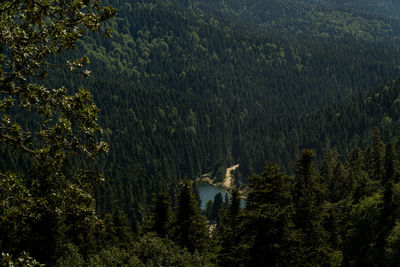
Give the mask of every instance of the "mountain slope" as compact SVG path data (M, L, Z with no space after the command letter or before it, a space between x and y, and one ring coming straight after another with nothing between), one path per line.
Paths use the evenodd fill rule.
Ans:
M301 35L305 34L327 38L351 38L369 41L390 40L398 43L400 30L399 24L400 14L400 4L389 0L381 1L359 1L337 0L318 1L312 0L264 0L256 1L236 0L214 1L200 0L202 1L193 1L192 5L215 14L240 19L244 24L249 22L265 26L269 28Z
M399 112L400 80L396 79L358 96L346 101L325 107L317 112L307 113L289 120L275 122L268 125L263 125L256 129L244 138L246 142L245 146L250 148L251 153L242 158L240 167L242 174L248 175L255 171L259 172L264 168L266 160L277 162L286 167L289 173L293 167L296 157L302 149L312 148L316 150L318 156L317 160L321 162L324 152L328 149L336 150L342 158L347 154L348 150L358 146L365 148L366 144L370 143L373 129L378 126L381 130L385 141L398 135L399 119ZM266 132L270 132L267 138L262 134ZM286 166L285 162L293 162ZM269 129L280 129L275 131Z
M398 48L391 42L386 43L379 40L365 40L342 35L322 36L311 34L293 35L287 25L283 31L249 23L243 23L240 17L225 16L181 2L142 1L133 3L110 1L120 10L119 15L109 25L114 31L112 40L95 35L82 40L78 54L88 54L91 62L92 77L83 83L72 76L64 77L59 73L54 74L54 83L67 81L74 87L84 86L92 89L97 103L101 110L101 122L105 129L105 136L111 147L109 155L99 163L99 167L108 177L107 181L97 194L99 208L106 211L120 205L127 211L151 202L152 192L174 190L174 185L185 176L192 178L206 172L220 173L227 165L241 161L243 166L253 166L257 171L268 160L278 159L285 167L296 155L296 148L281 146L286 135L283 129L296 121L299 114L315 112L326 105L345 100L368 88L399 75L400 58ZM270 149L270 142L277 143L278 150ZM314 22L307 16L303 16L311 26ZM314 139L312 145L319 145L321 140ZM253 164L245 164L244 160L252 160ZM242 173L250 173L249 168Z

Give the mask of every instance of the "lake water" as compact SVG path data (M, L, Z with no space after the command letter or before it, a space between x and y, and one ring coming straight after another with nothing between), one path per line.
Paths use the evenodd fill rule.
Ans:
M223 199L225 199L225 195L226 193L224 191L220 190L206 182L204 182L200 181L196 183L196 187L199 193L201 202L201 209L205 209L207 201L211 200L213 201L216 194L221 193L223 197Z

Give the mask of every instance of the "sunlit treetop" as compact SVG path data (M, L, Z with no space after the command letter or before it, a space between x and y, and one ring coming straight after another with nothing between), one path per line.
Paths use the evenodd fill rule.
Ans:
M30 153L35 153L37 158L40 154L49 153L53 156L59 156L68 151L75 153L83 153L91 157L100 152L107 150L106 143L97 142L96 136L101 133L101 129L96 122L97 118L97 110L88 91L81 89L78 93L70 95L65 87L53 88L45 88L43 80L47 76L46 69L56 67L61 67L61 71L71 71L78 72L85 76L89 75L89 71L83 69L85 63L89 63L89 59L85 57L68 61L62 66L55 66L49 63L50 58L62 52L76 47L76 41L90 31L99 30L103 22L113 16L116 11L111 7L102 7L100 1L82 0L69 1L51 0L42 0L28 1L17 0L13 1L1 1L0 6L0 101L0 141L15 145ZM30 112L36 112L40 117L42 127L35 132L29 129L25 129L12 117L17 107Z
M66 62L55 64L55 57L61 53L76 47L76 42L91 31L102 30L100 25L115 14L116 10L111 7L103 7L98 0L8 0L0 2L0 139L1 157L15 157L24 153L29 162L26 170L22 170L23 166L18 166L20 171L0 169L0 209L2 229L13 229L13 231L2 231L0 235L5 237L0 245L0 251L15 253L27 252L41 262L53 265L59 251L64 250L58 245L64 243L56 240L66 235L70 241L82 247L86 245L86 236L100 223L95 213L94 202L91 191L101 177L96 171L75 168L67 161L74 155L83 155L92 160L97 154L108 151L108 145L101 140L102 129L97 122L98 110L89 91L85 89L67 88L60 84L55 88L48 88L47 71L56 67L59 72L73 71L87 77L89 73L83 66L90 61L86 56L68 61L65 54L60 58ZM14 236L22 237L15 241ZM83 230L71 231L78 228ZM63 235L58 234L63 231Z

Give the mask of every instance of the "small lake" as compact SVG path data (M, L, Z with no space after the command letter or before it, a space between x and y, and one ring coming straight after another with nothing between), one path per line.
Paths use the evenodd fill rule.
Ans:
M201 210L205 210L206 205L207 201L211 200L213 201L216 194L221 193L223 198L223 200L225 200L225 196L227 193L213 186L206 182L200 181L196 183L196 187L199 193L200 198L201 202ZM241 207L245 209L245 201L243 198L241 201ZM228 196L230 197L230 195L228 192Z
M225 194L227 193L213 186L206 182L200 181L198 182L196 182L196 187L199 193L201 202L201 209L205 209L207 201L211 200L213 201L216 194L221 193L223 197L224 200L225 198Z

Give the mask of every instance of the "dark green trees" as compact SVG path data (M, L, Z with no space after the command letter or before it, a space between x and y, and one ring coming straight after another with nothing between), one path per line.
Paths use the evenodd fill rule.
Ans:
M206 249L209 239L209 234L207 230L204 216L201 213L198 207L198 203L195 198L192 192L192 186L191 181L185 180L181 186L177 206L178 204L176 215L175 230L173 238L177 243L183 247L185 247L192 252L196 250L203 251Z
M156 197L153 211L152 226L152 230L156 232L160 237L166 237L171 235L172 233L173 219L174 221L169 195L161 193L156 195Z
M297 162L294 176L290 177L282 173L277 165L269 164L261 176L255 175L249 178L249 191L246 201L246 208L241 216L235 217L231 211L224 214L220 231L222 249L220 257L221 265L228 265L236 262L245 266L340 266L342 259L342 253L330 243L328 230L337 231L336 225L331 229L326 229L324 223L325 211L329 209L324 198L324 186L316 169L313 160L314 155L312 151L305 149ZM232 200L231 208L237 209L237 201ZM336 222L336 216L332 212L331 219ZM226 222L230 222L227 227Z
M99 221L95 214L92 192L93 188L102 177L87 169L74 169L68 164L77 155L82 155L88 159L93 159L97 154L108 151L107 144L100 140L102 130L97 121L98 110L88 90L72 88L69 90L60 84L55 87L46 87L46 76L51 59L63 52L76 47L76 42L89 31L98 30L101 24L115 13L114 8L101 6L99 1L18 1L6 1L0 2L0 146L11 151L5 155L11 157L16 155L25 159L29 167L19 166L20 172L15 172L11 165L0 171L0 212L4 215L0 221L0 232L13 230L9 233L4 232L5 236L16 235L17 239L2 238L0 250L17 254L25 251L41 262L53 264L68 243L73 243L83 251L88 251L93 243L91 235ZM90 73L82 68L89 61L87 57L73 60L68 60L58 67L63 71L74 71L86 76Z
M322 213L325 200L323 199L324 193L324 186L322 185L320 177L316 169L315 163L313 162L314 152L310 150L303 150L301 155L296 164L294 179L294 184L292 193L293 199L294 214L293 219L296 228L300 234L300 244L298 252L297 263L304 266L320 265L339 266L342 260L342 256L340 251L336 251L330 247L330 243L326 242L327 233L322 224Z
M231 200L227 196L224 203L219 218L218 225L216 233L216 236L219 246L216 248L219 249L218 257L218 261L219 265L223 266L227 266L244 264L246 260L244 256L247 250L242 247L242 237L243 235L241 222L242 224L240 201L240 194L238 188L233 188L231 192Z
M209 214L206 214L209 220L216 223L218 222L221 209L223 205L223 198L221 193L219 193L214 196L214 201L211 202L212 204L209 209Z
M302 233L304 237L305 246L314 246L316 241L317 243L320 238L320 233L314 229L319 226L319 215L317 203L319 193L320 195L322 189L318 181L319 178L315 168L315 165L313 161L314 153L309 150L305 150L297 162L295 172L293 192L293 200L295 213L294 216L294 222L296 226ZM312 255L305 255L307 257Z
M376 126L374 129L372 143L368 151L366 159L368 160L367 164L369 172L370 177L373 181L374 180L380 181L382 179L384 166L384 152L385 148L380 136L380 132L378 128Z
M244 219L243 230L248 236L246 238L249 247L248 252L249 258L247 263L251 266L288 266L297 260L293 254L294 249L297 245L298 234L294 226L293 219L294 211L291 192L292 182L290 178L282 173L277 165L269 164L261 176L254 175L250 179L249 187L250 191L247 198L246 205L246 211Z

